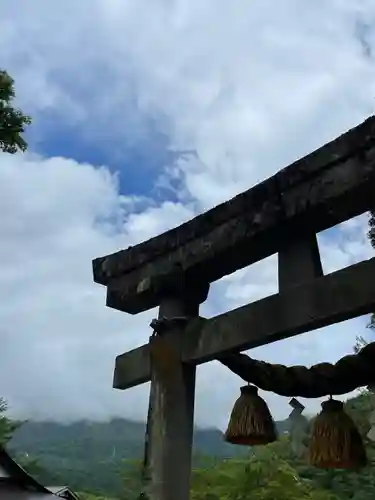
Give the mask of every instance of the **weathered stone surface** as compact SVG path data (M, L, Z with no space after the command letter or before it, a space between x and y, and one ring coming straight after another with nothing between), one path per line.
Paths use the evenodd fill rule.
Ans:
M255 202L236 217L216 227L209 233L180 247L168 254L164 255L125 275L109 282L107 292L107 305L116 309L131 313L137 313L157 305L159 300L152 287L153 279L160 274L169 275L178 263L185 274L186 280L192 282L199 280L211 282L277 252L289 240L301 231L307 228L312 232L318 232L366 211L373 202L373 188L375 181L375 146L367 151L366 158L355 156L320 173L312 179L296 185L281 193L275 189L269 189L269 196L264 198L261 205L257 206ZM275 186L275 179L267 181L270 186Z
M360 315L369 313L375 310L375 280L368 278L375 275L375 258L373 258L304 284L288 287L282 292L210 319L196 319L183 331L179 333L180 339L173 338L166 333L166 339L180 346L180 357L183 362L197 364L213 360L223 354L253 348L356 317ZM150 380L150 363L149 346L146 345L117 357L114 380L114 388L126 389Z
M94 272L94 279L97 283L106 284L113 278L120 276L162 255L172 251L190 241L212 231L215 227L240 214L243 210L262 206L273 190L272 179L276 179L277 190L281 192L290 187L305 181L322 171L344 161L349 157L372 146L375 136L375 117L370 117L361 124L303 158L295 162L282 170L273 177L224 203L180 226L140 244L104 257L95 259L93 264Z
M180 363L178 344L180 328L176 325L169 334L178 342L174 345L169 339L165 343L165 335L153 336L150 342L152 365L152 372L148 422L147 426L149 442L146 451L145 463L148 470L146 475L149 479L146 489L147 497L151 500L189 500L190 494L191 456L192 452L196 367ZM197 303L193 305L189 297L186 303L182 298L163 301L159 309L159 319L186 316L197 316L199 307Z
M287 167L274 176L227 202L166 233L134 247L103 258L96 259L93 263L95 281L107 285L107 306L134 314L158 305L160 296L155 292L154 282L157 277L170 275L175 272L176 266L183 272L186 280L193 283L197 281L211 282L277 252L284 242L302 229L318 232L359 214L369 209L373 196L372 187L375 181L375 118L372 117L359 126L304 158Z
M306 234L302 234L296 235L295 239L288 242L288 244L280 248L278 254L278 284L279 292L282 292L289 287L301 284L323 276L323 271L316 234L307 232Z
M147 344L127 352L116 357L116 365L113 380L113 387L119 389L127 389L144 383L150 381L151 377L151 361L149 344Z

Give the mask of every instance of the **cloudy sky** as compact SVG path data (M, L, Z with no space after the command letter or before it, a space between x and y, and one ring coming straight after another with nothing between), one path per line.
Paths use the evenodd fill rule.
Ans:
M122 392L111 389L115 355L145 343L150 333L148 323L157 311L131 316L105 308L105 289L92 281L91 259L144 240L178 224L248 188L355 125L374 112L375 80L375 4L370 0L318 0L314 2L261 0L228 2L224 0L90 0L55 2L48 0L0 0L0 62L15 78L18 105L34 119L28 134L29 152L23 155L0 154L0 337L0 394L7 398L14 415L30 418L68 420L80 418L108 419L111 415L145 419L149 385ZM356 334L371 335L365 327L368 318L361 318L252 351L254 357L280 363L309 365L322 361L334 361L351 351ZM276 292L276 261L271 258L215 283L201 313L210 316ZM242 381L215 362L198 368L196 423L223 427ZM364 216L319 235L324 270L328 272L368 258L372 252L366 238L367 220ZM266 398L276 418L288 415L287 399L267 394ZM308 402L309 412L318 408L318 402Z

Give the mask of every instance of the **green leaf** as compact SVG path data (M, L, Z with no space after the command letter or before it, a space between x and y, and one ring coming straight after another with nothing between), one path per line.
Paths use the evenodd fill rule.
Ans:
M18 109L13 106L13 99L15 98L14 81L5 70L0 70L0 149L5 152L13 154L19 151L25 151L27 148L27 144L22 135L25 131L26 126L31 124L31 118L25 115Z

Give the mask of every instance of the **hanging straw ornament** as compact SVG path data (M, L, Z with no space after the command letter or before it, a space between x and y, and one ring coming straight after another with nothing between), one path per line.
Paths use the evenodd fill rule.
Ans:
M241 395L236 401L233 408L227 430L224 436L225 440L230 443L240 445L264 445L273 442L277 439L275 424L268 407L266 403L258 394L258 388L251 385L241 386Z
M336 468L343 469L350 468L357 469L366 465L367 459L365 450L361 436L350 416L344 410L344 404L340 401L330 398L329 400L322 403L322 411L314 420L309 451L310 464L320 468Z
M298 457L304 456L307 450L307 447L305 443L308 425L308 421L302 414L305 408L297 399L292 398L289 403L289 404L293 409L288 418L290 429L289 433L291 440L291 447L294 453Z

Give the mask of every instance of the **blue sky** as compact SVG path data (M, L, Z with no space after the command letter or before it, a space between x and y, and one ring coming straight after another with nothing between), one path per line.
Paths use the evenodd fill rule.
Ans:
M161 194L154 187L159 174L165 166L173 164L178 154L169 150L168 138L163 132L158 130L158 124L145 117L140 117L140 125L143 131L143 138L128 145L125 138L119 137L112 140L106 139L102 141L96 137L85 136L81 129L70 124L59 121L53 116L49 117L45 116L42 122L42 129L35 138L30 130L29 148L46 157L62 156L74 159L79 163L86 162L96 166L106 165L113 172L119 172L120 187L121 193L145 196L152 196L160 198ZM133 117L138 111L132 110ZM123 124L126 128L126 118Z
M286 0L282 6L270 0L230 2L218 0L157 0L153 1L107 0L56 3L45 0L3 0L1 7L0 57L5 68L15 77L18 105L34 118L28 134L30 146L28 154L0 157L0 230L3 238L0 253L0 320L3 325L0 359L1 394L8 398L13 412L23 418L77 419L122 416L145 418L148 392L147 386L122 393L111 389L114 356L148 340L148 325L155 311L131 317L105 308L105 290L92 282L91 259L152 237L241 192L364 120L374 110L375 80L373 55L375 11L372 0L362 0L352 4L339 0L321 0L308 5L296 0ZM356 334L367 334L365 317L257 350L251 353L261 359L288 364L307 364L335 360L351 351ZM214 283L201 313L211 316L277 291L276 261L273 257ZM241 381L215 362L198 369L196 414L197 424L224 426ZM330 272L373 255L366 236L366 215L318 236L325 271ZM267 393L266 398L277 419L287 415L288 401ZM308 411L316 411L320 402L308 401ZM219 378L221 390L213 389Z

